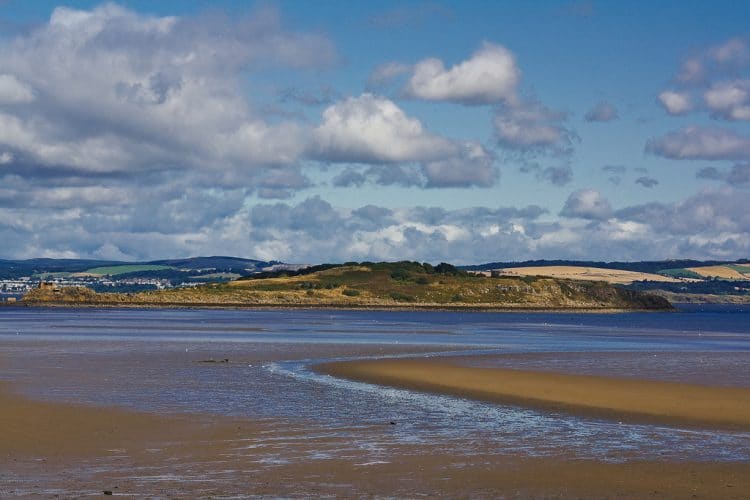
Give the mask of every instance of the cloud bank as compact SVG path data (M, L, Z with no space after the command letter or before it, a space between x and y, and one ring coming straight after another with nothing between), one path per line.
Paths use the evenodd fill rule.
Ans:
M570 188L565 202L543 200L546 206L511 207L500 195L490 205L448 209L408 200L377 204L357 203L357 189L382 190L385 200L390 186L432 190L433 199L463 190L495 187L508 165L520 169L530 181L553 184L556 191L573 182L577 137L568 114L525 88L520 64L511 49L488 41L455 63L429 56L412 64L392 62L374 68L366 85L371 91L346 93L327 84L296 86L294 76L307 71L319 75L343 61L332 41L324 34L288 29L274 8L264 7L234 19L215 13L198 18L146 15L111 3L88 10L57 7L47 22L0 41L0 237L4 243L3 257L24 258L35 256L146 259L204 254L228 254L296 262L409 259L464 263L535 258L643 259L676 256L715 258L746 256L750 250L747 197L750 138L738 126L748 121L747 44L739 38L691 55L658 99L669 114L703 113L718 125L687 124L648 141L648 153L673 160L731 162L717 167L701 165L699 176L713 187L676 202L617 207L599 189ZM432 129L424 105L486 112L487 137L450 137ZM582 117L591 122L609 122L619 117L613 104L601 101ZM659 176L644 175L631 180L644 188L655 187ZM278 87L263 87L276 71L291 76ZM348 202L335 201L337 189L352 189ZM619 179L627 170L615 167L604 171ZM536 189L533 183L520 183L509 190Z

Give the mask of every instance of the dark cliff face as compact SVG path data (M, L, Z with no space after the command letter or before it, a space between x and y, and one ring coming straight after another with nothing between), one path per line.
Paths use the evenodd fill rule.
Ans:
M661 296L630 290L604 282L582 281L562 279L524 277L524 280L532 282L539 281L555 285L550 288L555 291L550 296L550 301L563 300L565 304L571 305L575 303L586 304L595 304L600 308L611 308L629 310L640 310L671 311L675 309L670 302Z
M674 308L670 302L665 298L654 294L640 292L619 288L614 288L620 296L629 303L640 305L639 309L654 310L674 310Z
M606 285L602 283L590 283L582 282L572 283L568 282L568 286L580 289L584 294L602 302L618 304L627 309L658 310L674 310L672 304L664 298L658 295L635 291L611 285Z

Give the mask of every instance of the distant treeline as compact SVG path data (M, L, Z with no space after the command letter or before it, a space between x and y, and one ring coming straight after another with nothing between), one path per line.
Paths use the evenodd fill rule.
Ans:
M296 270L285 270L262 272L239 278L241 280L248 280L286 277L303 276L340 267L365 267L374 270L382 270L389 271L394 279L398 279L402 276L408 276L412 274L438 274L458 276L467 275L467 272L452 265L447 263L441 263L434 266L429 263L421 263L414 261L384 262L366 262L346 262L342 264L330 264L330 263L307 267Z
M647 273L655 273L667 269L685 268L739 263L744 264L750 263L749 259L742 259L738 261L716 261L712 260L706 261L682 259L680 260L646 261L632 262L610 262L565 260L532 260L520 262L497 262L468 266L461 266L461 269L474 271L504 268L527 267L566 266L593 267L608 269L613 269Z

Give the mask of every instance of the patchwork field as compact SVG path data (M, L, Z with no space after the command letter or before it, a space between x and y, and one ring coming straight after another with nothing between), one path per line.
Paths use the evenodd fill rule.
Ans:
M98 267L87 270L85 274L92 275L110 275L112 276L136 272L165 270L174 268L170 266L158 265L139 265L124 265L114 266Z
M524 267L499 269L501 275L508 276L542 276L565 279L592 281L604 281L613 284L629 284L635 281L648 281L672 283L681 282L682 280L674 277L664 276L657 274L591 267L567 266L542 266L540 267Z
M705 278L715 278L731 280L746 280L750 279L750 266L734 265L722 265L718 266L708 266L688 268L687 270L695 273Z

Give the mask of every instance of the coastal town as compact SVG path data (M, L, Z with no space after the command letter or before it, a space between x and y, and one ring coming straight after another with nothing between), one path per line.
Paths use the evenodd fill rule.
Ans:
M27 261L0 261L0 304L15 303L32 290L45 286L55 289L62 289L70 287L85 287L99 293L133 293L181 288L190 288L207 283L224 283L238 278L263 272L290 271L298 269L305 265L287 264L275 261L269 262L231 257L197 257L145 263L82 260L67 260L47 259Z
M19 279L0 280L0 301L9 302L14 302L33 287L31 280L27 277Z
M197 286L198 282L186 282L173 285L171 280L167 279L141 278L131 278L119 279L110 276L88 277L48 277L31 276L14 279L0 279L0 301L8 303L14 303L31 290L40 287L43 283L58 288L77 286L85 286L100 291L116 291L125 289L138 290L153 290L177 287L184 287Z

